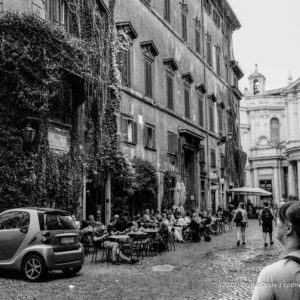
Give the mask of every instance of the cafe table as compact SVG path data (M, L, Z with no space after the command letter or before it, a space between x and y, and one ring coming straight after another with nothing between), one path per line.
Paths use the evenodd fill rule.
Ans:
M147 234L154 234L159 232L159 229L142 229L143 232Z
M132 238L137 237L142 237L147 235L147 233L143 232L130 232L126 234L130 237L134 237Z
M112 235L108 237L108 239L113 241L120 242L124 242L128 240L130 238L129 235Z

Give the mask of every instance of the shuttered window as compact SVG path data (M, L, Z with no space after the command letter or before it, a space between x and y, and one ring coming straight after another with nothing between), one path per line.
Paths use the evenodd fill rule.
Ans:
M220 76L220 48L218 47L216 47L216 71L218 76Z
M187 17L185 13L182 13L182 38L185 40L183 41L187 41Z
M223 114L221 109L218 109L218 119L219 129L219 133L222 133L223 131Z
M152 63L149 59L145 58L145 91L145 95L151 98L153 97L152 86L152 73L153 61Z
M211 153L211 159L210 164L212 168L215 168L216 166L216 155L215 150L211 150L210 155Z
M224 178L225 176L225 157L222 153L220 157L221 171L221 178Z
M164 0L164 19L169 22L170 22L170 0Z
M200 36L200 32L198 28L196 28L195 31L195 49L197 53L200 53L201 52L200 45L200 40L201 42Z
M122 140L129 143L136 144L137 144L137 123L135 122L131 119L125 116L122 116L121 120L121 124Z
M207 62L211 67L212 65L212 61L211 46L211 41L209 37L207 40L206 48Z
M204 110L203 105L204 105L203 101L203 97L200 96L199 99L198 103L199 107L199 124L202 128L204 125Z
M66 9L65 4L63 0L46 0L45 5L46 12L47 18L48 19L52 21L61 25L65 25L66 11Z
M214 132L214 108L213 104L210 104L209 107L209 130L213 132Z
M174 105L173 92L173 81L174 79L172 75L171 74L167 74L166 76L167 96L167 107L172 110L174 109Z
M178 138L176 134L169 132L168 133L168 153L171 154L177 154L178 150Z
M199 155L200 157L199 158L201 163L205 163L205 149L202 145L200 148L200 152Z
M131 50L129 49L125 49L127 50L122 50L120 53L119 60L121 76L122 76L122 84L125 86L130 87L130 79L131 67L130 69L131 63Z
M185 117L188 119L190 119L190 92L186 87L184 90L184 97L185 113Z
M151 149L156 149L156 132L154 127L150 125L146 125L144 130L145 146L146 148Z

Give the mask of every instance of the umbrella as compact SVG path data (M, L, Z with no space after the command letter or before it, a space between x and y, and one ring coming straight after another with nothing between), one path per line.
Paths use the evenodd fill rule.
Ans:
M174 189L174 197L173 195L174 205L177 207L179 205L180 199L181 185L179 181L176 184L176 185Z
M180 195L180 202L182 206L185 204L186 200L186 190L184 182L182 180L181 184Z
M267 196L272 195L272 193L260 188L254 187L240 187L238 188L230 189L229 192L234 192L241 195L245 195L262 196Z

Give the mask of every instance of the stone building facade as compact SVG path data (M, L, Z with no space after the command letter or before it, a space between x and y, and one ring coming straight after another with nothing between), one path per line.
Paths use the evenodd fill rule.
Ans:
M136 0L129 1L117 0L115 14L116 28L126 32L131 40L123 73L123 82L120 118L120 128L124 141L124 151L129 159L138 157L151 161L159 176L159 195L156 203L146 203L146 205L161 207L163 197L164 175L167 171L173 173L175 189L176 182L184 182L186 190L186 206L201 209L207 209L214 212L219 205L226 205L228 199L226 192L232 183L230 177L224 174L225 141L228 137L229 129L227 111L229 106L234 107L237 117L233 124L239 138L239 101L242 95L238 89L238 80L244 75L234 58L232 40L232 32L240 28L239 22L227 1L197 0L168 1Z
M253 186L260 187L272 192L272 196L266 199L273 201L276 205L285 198L290 196L299 198L300 184L300 176L298 172L300 171L299 152L300 141L299 124L299 79L294 82L290 75L287 87L279 88L274 90L266 91L266 79L264 75L258 72L257 66L255 72L249 76L249 91L247 88L243 100L242 98L240 112L242 145L243 149L247 152L248 156L245 173L247 186ZM261 206L261 201L264 197L251 197L254 205Z
M115 20L116 30L125 32L130 45L129 49L124 49L125 63L120 67L122 75L122 96L120 113L118 117L119 131L122 137L124 154L130 159L137 157L150 161L157 171L159 182L158 198L149 202L145 201L141 208L148 206L160 208L162 204L165 173L169 172L174 180L174 185L169 194L172 199L176 182L183 182L186 190L186 198L185 203L187 208L206 209L215 212L219 205L228 205L227 190L235 185L232 181L231 175L225 173L225 143L234 136L236 144L240 147L238 110L242 95L238 88L238 80L244 76L233 54L232 33L241 26L235 14L226 0L158 0L134 0L128 1L116 0L115 11ZM31 12L42 18L51 18L51 12L47 10L47 2L54 1L60 13L55 17L60 25L65 25L63 0L1 0L0 11ZM83 217L96 210L95 205L106 203L107 195L102 195L101 191L93 191L92 180L83 171L84 183L82 195ZM109 0L99 0L100 5L108 14ZM235 119L230 121L229 112L232 108ZM59 128L53 134L60 138ZM69 144L61 151L68 151Z

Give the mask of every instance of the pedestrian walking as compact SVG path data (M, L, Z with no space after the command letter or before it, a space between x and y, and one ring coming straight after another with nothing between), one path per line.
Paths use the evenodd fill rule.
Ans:
M242 238L242 243L244 246L245 242L245 232L246 226L248 222L247 215L247 213L245 209L244 203L241 202L235 212L231 223L235 222L236 223L237 231L237 246L241 245L240 244L240 238Z
M287 255L285 258L263 268L258 277L252 296L252 300L266 300L270 299L285 300L300 300L300 290L299 286L300 278L300 202L287 202L280 207L278 215L277 229L277 233L276 237L285 248Z
M264 207L261 211L259 217L259 225L262 225L263 237L264 242L264 246L267 247L268 246L267 239L267 234L269 233L270 246L274 244L272 237L273 228L272 224L274 219L276 225L276 220L272 211L267 202L264 202Z

